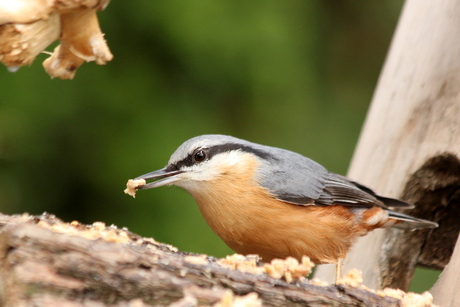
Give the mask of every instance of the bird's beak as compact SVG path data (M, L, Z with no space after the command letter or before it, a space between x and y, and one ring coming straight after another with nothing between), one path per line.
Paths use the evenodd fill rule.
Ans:
M182 179L178 176L178 175L184 172L182 171L177 170L171 171L167 170L167 166L165 168L145 174L135 178L135 180L142 179L146 180L157 179L161 179L141 186L136 187L138 188L136 189L149 189L172 184Z

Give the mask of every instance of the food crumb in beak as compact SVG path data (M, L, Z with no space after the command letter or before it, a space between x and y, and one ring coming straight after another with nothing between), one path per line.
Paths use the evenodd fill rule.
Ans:
M135 198L135 196L137 191L136 187L137 188L146 184L146 181L143 179L129 179L126 186L128 187L124 190L124 193L129 195Z

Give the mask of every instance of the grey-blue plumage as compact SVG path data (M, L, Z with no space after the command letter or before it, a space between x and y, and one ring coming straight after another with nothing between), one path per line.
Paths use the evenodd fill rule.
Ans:
M256 179L260 185L267 189L274 198L291 204L304 206L315 205L319 206L340 205L356 209L376 206L386 209L390 216L400 221L395 227L404 228L430 228L437 227L436 223L389 210L389 208L413 208L411 204L395 199L380 196L370 189L341 175L332 173L316 162L300 154L284 149L257 144L230 136L214 134L197 136L184 142L171 156L167 168L172 169L179 169L184 166L191 166L197 162L193 160L193 155L197 150L204 149L208 151L207 159L211 159L215 155L233 150L238 150L251 153L257 156L263 165L257 169Z

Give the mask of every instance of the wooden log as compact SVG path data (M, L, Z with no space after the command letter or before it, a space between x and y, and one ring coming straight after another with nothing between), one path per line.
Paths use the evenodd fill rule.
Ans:
M416 264L441 268L448 262L459 231L458 222L460 202L458 192L460 188L459 172L460 138L460 28L460 0L439 1L419 0L408 0L405 5L371 104L348 175L355 180L369 186L381 194L414 202L417 207L412 214L439 222L441 227L432 231L403 232L399 230L389 230L375 231L359 240L345 261L345 270L355 267L362 270L365 284L375 289L387 286L408 287ZM327 280L333 280L332 268L324 267L317 270L317 277ZM454 288L459 290L460 284L457 278ZM442 259L433 259L442 253ZM454 266L449 265L446 269L451 270ZM425 242L433 242L429 246Z
M266 274L257 274L224 267L213 258L179 252L174 248L114 227L104 227L101 223L88 226L75 223L69 225L50 215L34 216L12 216L0 215L0 296L2 306L160 306L168 305L183 306L211 305L221 302L229 292L236 296L243 296L255 292L264 306L401 306L402 302L396 298L380 295L358 287L343 286L317 286L307 281L288 283L284 280L270 277Z

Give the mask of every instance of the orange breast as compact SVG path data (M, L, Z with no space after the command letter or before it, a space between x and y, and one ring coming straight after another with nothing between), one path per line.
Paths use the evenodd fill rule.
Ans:
M266 189L260 187L253 178L258 161L248 154L245 164L239 164L223 172L219 179L201 183L200 190L190 191L197 203L203 216L211 228L227 245L238 253L247 254L259 254L265 262L275 258L283 258L290 256L300 259L303 255L307 255L316 263L334 263L339 258L343 258L347 251L358 236L363 235L373 228L363 224L363 214L356 214L344 206L300 206L287 203L274 199Z

